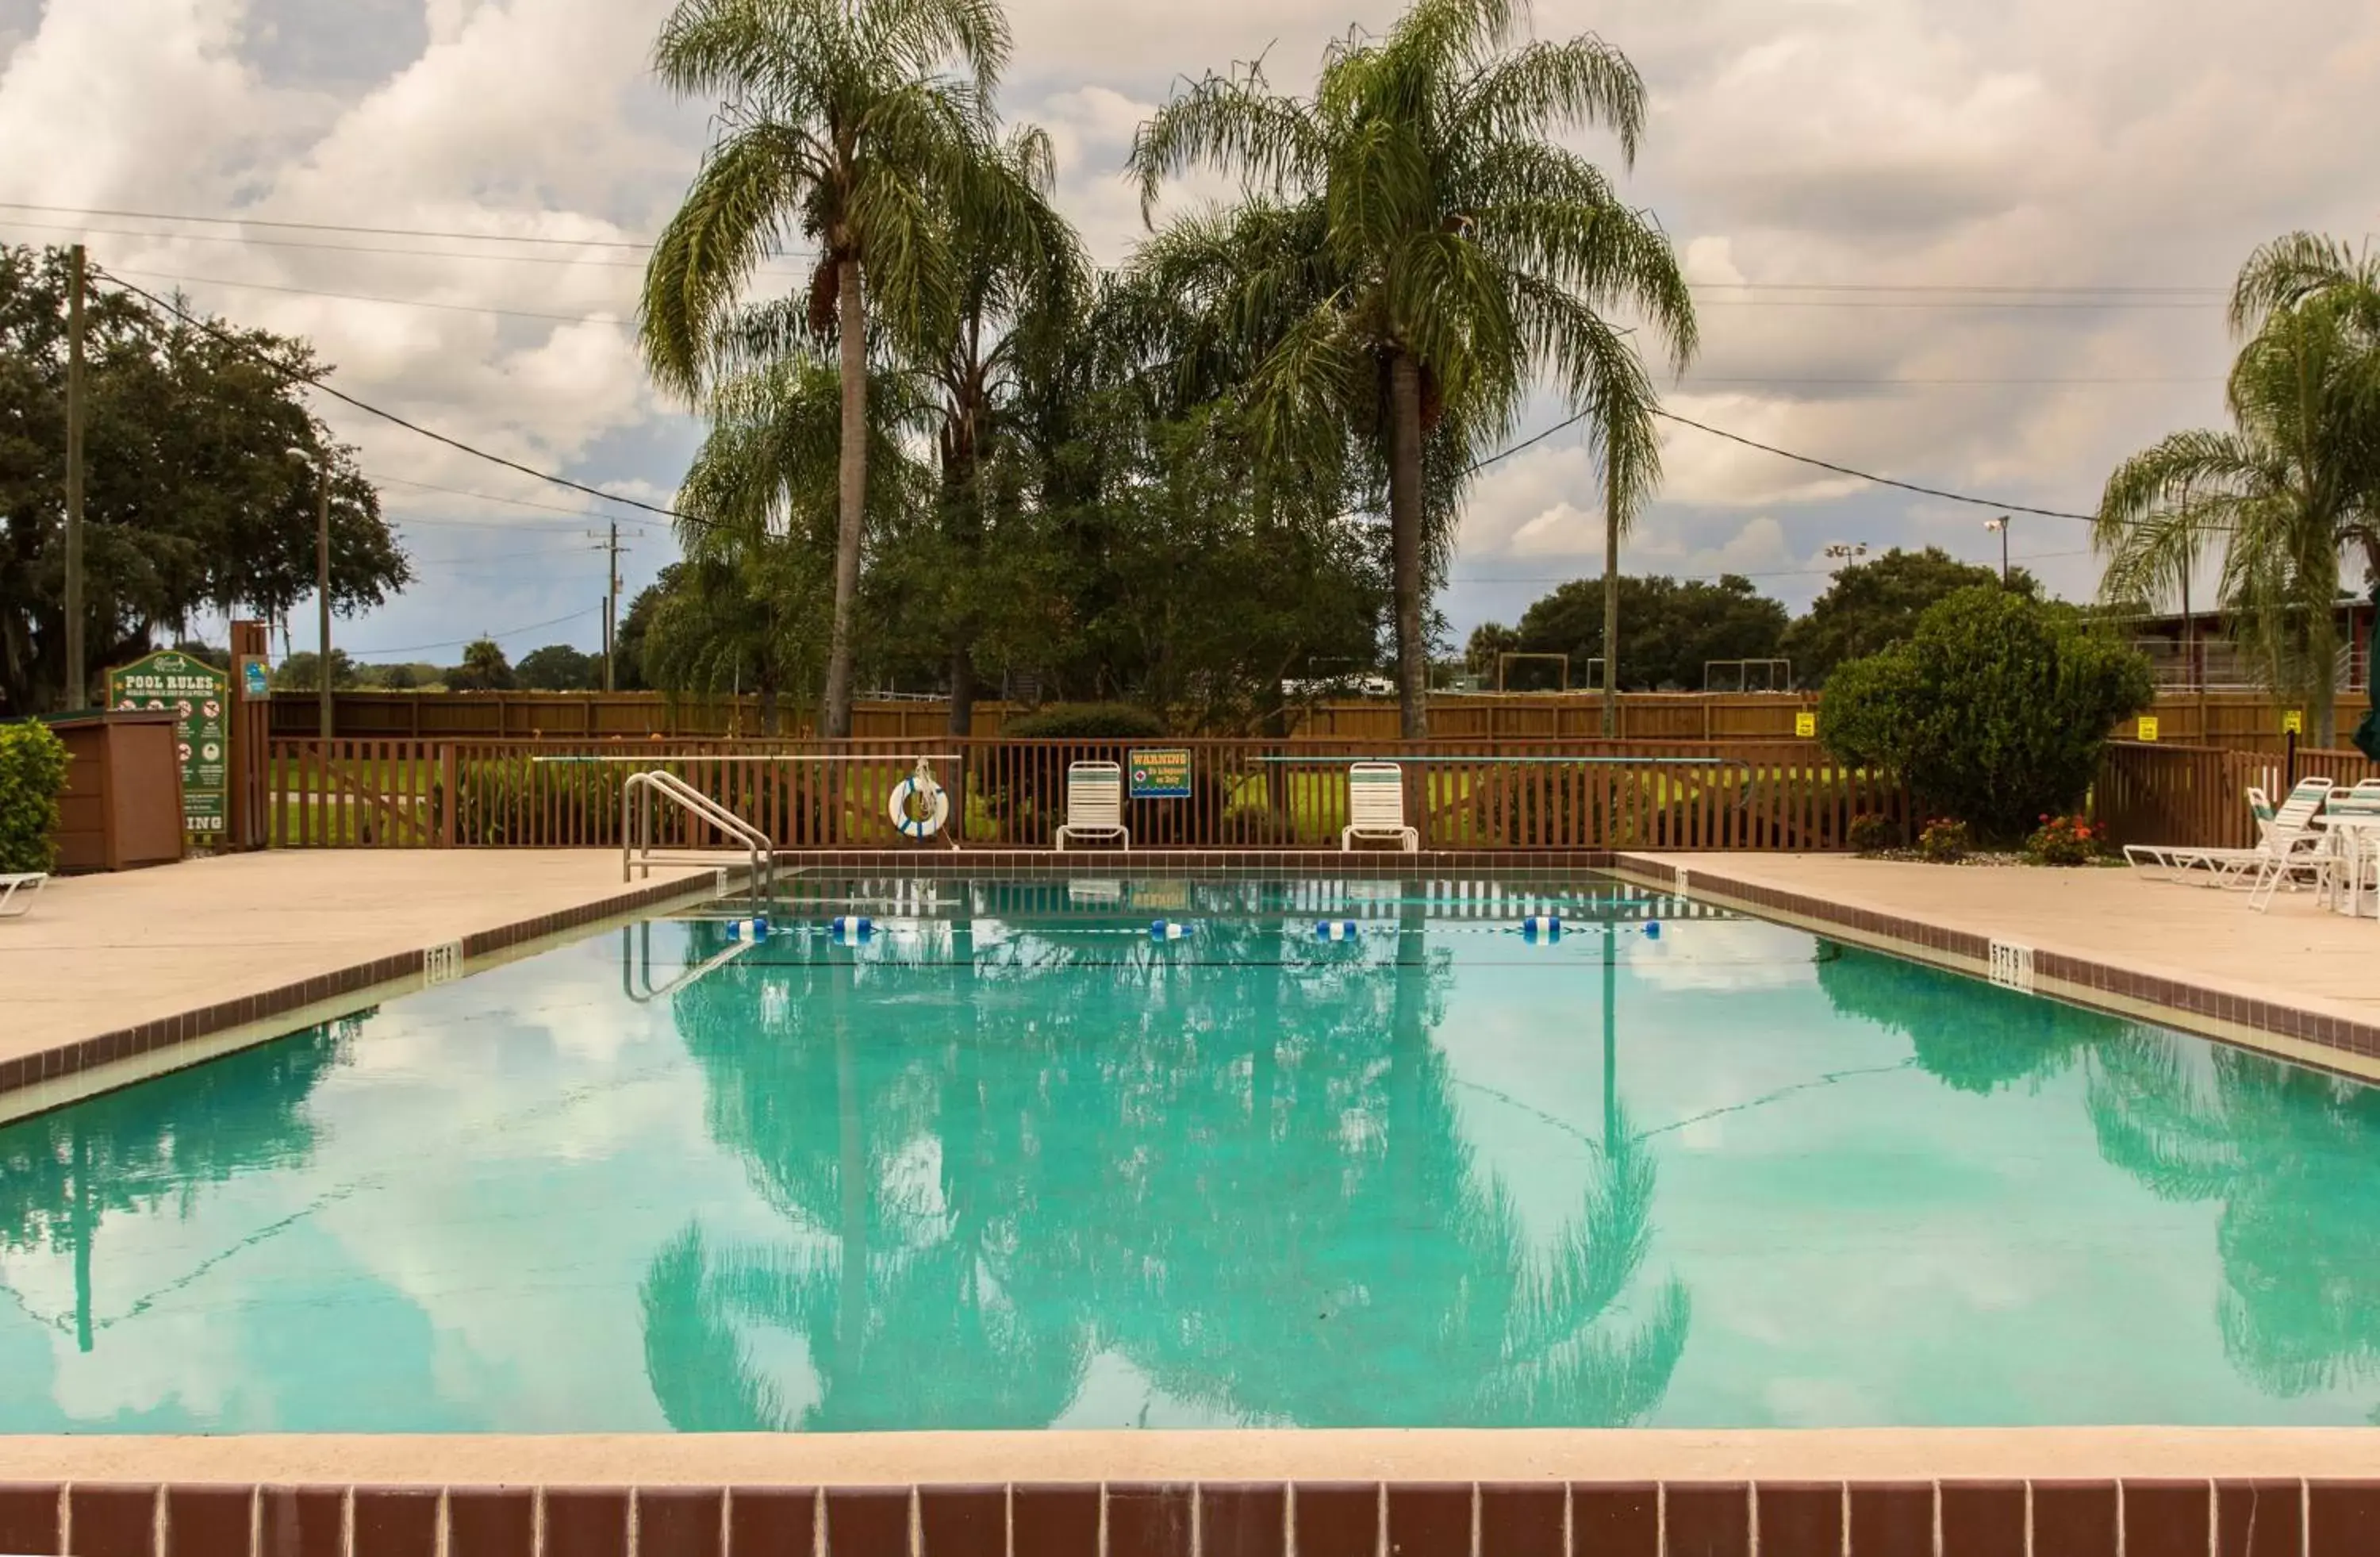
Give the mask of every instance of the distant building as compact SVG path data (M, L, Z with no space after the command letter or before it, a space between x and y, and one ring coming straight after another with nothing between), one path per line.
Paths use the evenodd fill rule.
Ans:
M2252 660L2231 640L2224 615L2219 612L2204 611L2184 616L2179 613L2138 618L2130 626L2134 645L2150 657L2160 687L2219 689L2262 686ZM2368 687L2371 668L2367 659L2374 614L2367 597L2339 602L2336 612L2342 641L2338 689L2359 692Z

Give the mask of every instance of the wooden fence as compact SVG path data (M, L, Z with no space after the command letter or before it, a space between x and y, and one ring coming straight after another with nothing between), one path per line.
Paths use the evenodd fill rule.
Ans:
M1114 742L929 739L820 743L283 739L271 743L271 844L285 847L619 846L622 784L638 767L667 768L767 833L779 849L891 846L902 841L890 818L889 794L925 755L953 800L952 828L969 845L1047 846L1063 816L1064 772L1076 760L1129 760L1130 744ZM1188 796L1128 801L1134 847L1246 848L1336 845L1348 817L1347 763L1365 757L1406 763L1408 819L1429 848L1840 849L1857 817L1879 817L1892 838L1906 837L1912 809L1896 780L1832 763L1807 742L1660 743L1501 742L1496 744L1170 740L1145 746L1189 753ZM724 847L713 833L670 808L661 841L674 847Z
M345 691L334 694L334 727L343 739L581 740L612 738L756 736L760 725L756 699L652 693L432 693ZM1627 693L1619 698L1618 738L1626 741L1718 743L1797 740L1798 716L1817 712L1815 694ZM1595 694L1438 695L1429 709L1433 739L1472 742L1518 740L1563 742L1601 738L1601 699ZM2198 692L2162 692L2155 709L2163 742L2281 752L2286 746L2281 702L2254 691ZM1293 710L1287 738L1298 741L1398 742L1402 724L1393 699L1348 699L1318 702ZM856 738L905 741L943 735L949 712L941 699L859 700L853 711ZM318 703L310 695L284 693L271 702L273 736L297 739L319 735ZM990 699L976 704L974 739L1000 738L1009 719L1026 712L1022 706ZM2358 699L2342 698L2343 724L2352 723Z
M2139 843L2215 847L2252 847L2257 837L2244 793L2252 785L2277 798L2299 778L2327 776L2342 786L2380 774L2380 767L2352 749L2298 750L2293 772L2286 755L2201 746L2119 742L2107 748L2093 797L2093 814L2114 844Z

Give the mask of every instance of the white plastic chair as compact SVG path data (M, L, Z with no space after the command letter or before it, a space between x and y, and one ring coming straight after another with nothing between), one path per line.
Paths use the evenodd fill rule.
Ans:
M2262 791L2252 786L2247 793L2263 834L2256 846L2243 849L2126 845L2124 858L2135 870L2167 871L2172 880L2221 887L2263 886L2270 865L2276 881L2305 870L2321 873L2324 841L2313 822L2334 787L2327 778L2310 778L2300 782L2281 806L2272 810L2268 821L2263 814L2267 805Z
M1055 832L1055 848L1063 853L1069 838L1114 838L1121 841L1123 852L1130 852L1129 830L1123 821L1123 775L1121 766L1113 761L1081 760L1068 765L1066 789L1066 821Z
M1342 852L1351 851L1356 839L1395 839L1404 852L1418 852L1419 831L1405 822L1403 811L1403 782L1401 765L1391 762L1357 761L1349 768L1350 825L1342 830Z
M2254 862L2250 902L2259 913L2268 909L2275 889L2300 875L2310 875L2313 888L2326 896L2338 861L2330 838L2318 827L2318 814L2329 798L2334 784L2326 778L2302 780L2277 813L2260 858ZM2291 823L2301 803L2310 798L2313 803L2301 822Z
M38 894L49 878L45 872L0 874L0 918L19 917L30 911L32 898ZM16 902L21 893L24 898L22 903Z

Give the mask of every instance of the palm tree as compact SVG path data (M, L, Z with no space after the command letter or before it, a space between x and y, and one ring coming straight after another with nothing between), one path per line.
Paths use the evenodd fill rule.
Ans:
M2218 597L2277 690L2302 699L2314 713L2318 744L2334 742L2342 550L2361 546L2369 570L2380 578L2380 262L2333 239L2300 233L2269 243L2252 256L2235 283L2229 322L2245 339L2226 387L2232 430L2180 432L2122 463L2107 482L2094 542L2108 558L2104 588L2109 599L2151 599L2179 580L2210 542L2223 551Z
M664 386L694 402L736 346L725 324L759 264L795 234L821 246L806 300L806 321L815 336L837 338L842 395L833 603L821 730L832 738L849 736L855 615L868 490L867 376L869 315L862 287L898 318L916 321L935 310L945 264L937 193L964 188L969 141L987 132L990 95L1009 47L1006 22L994 0L679 0L655 46L656 73L679 95L721 99L721 132L649 261L642 302L642 343L649 366Z
M1037 127L1020 127L998 143L981 145L968 167L966 198L955 202L949 217L950 284L942 309L907 352L941 395L937 444L941 470L942 588L964 596L965 582L976 578L991 503L984 468L1001 447L1010 407L1024 378L1046 371L1089 288L1088 269L1075 233L1050 202L1055 164L1047 132ZM970 735L977 673L974 653L977 610L964 597L942 611L949 635L950 733Z
M749 684L759 693L762 734L778 734L778 696L802 668L816 669L830 591L818 560L832 553L838 523L841 388L837 368L816 354L789 354L723 382L707 399L711 424L678 493L678 537L688 562L683 586L666 596L655 615L650 656L673 686ZM924 490L924 474L901 447L900 433L923 422L925 409L898 375L878 373L868 390L868 520L880 531ZM747 319L742 327L756 333L769 326Z
M1658 477L1653 386L1625 332L1604 317L1615 306L1640 313L1682 368L1697 340L1691 301L1668 239L1647 217L1621 204L1603 172L1549 138L1590 123L1609 126L1632 162L1644 117L1643 82L1626 58L1594 37L1511 44L1525 0L1419 0L1382 39L1354 32L1329 49L1310 100L1274 94L1257 67L1202 79L1169 103L1137 132L1128 164L1141 183L1145 217L1166 177L1203 164L1239 172L1249 200L1237 215L1184 224L1148 256L1157 266L1206 281L1211 333L1239 342L1254 359L1247 389L1275 452L1318 459L1318 438L1354 442L1386 480L1404 735L1427 735L1426 587L1451 541L1453 506L1476 459L1512 432L1533 373L1545 370L1592 420L1618 514L1633 508Z

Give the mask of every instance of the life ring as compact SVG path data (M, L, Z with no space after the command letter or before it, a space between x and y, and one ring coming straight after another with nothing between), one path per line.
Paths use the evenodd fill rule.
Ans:
M947 821L950 807L948 794L929 776L913 776L903 779L891 792L887 802L890 818L896 829L905 835L920 839L935 835ZM924 807L923 816L912 816L909 806L913 798L918 799Z

